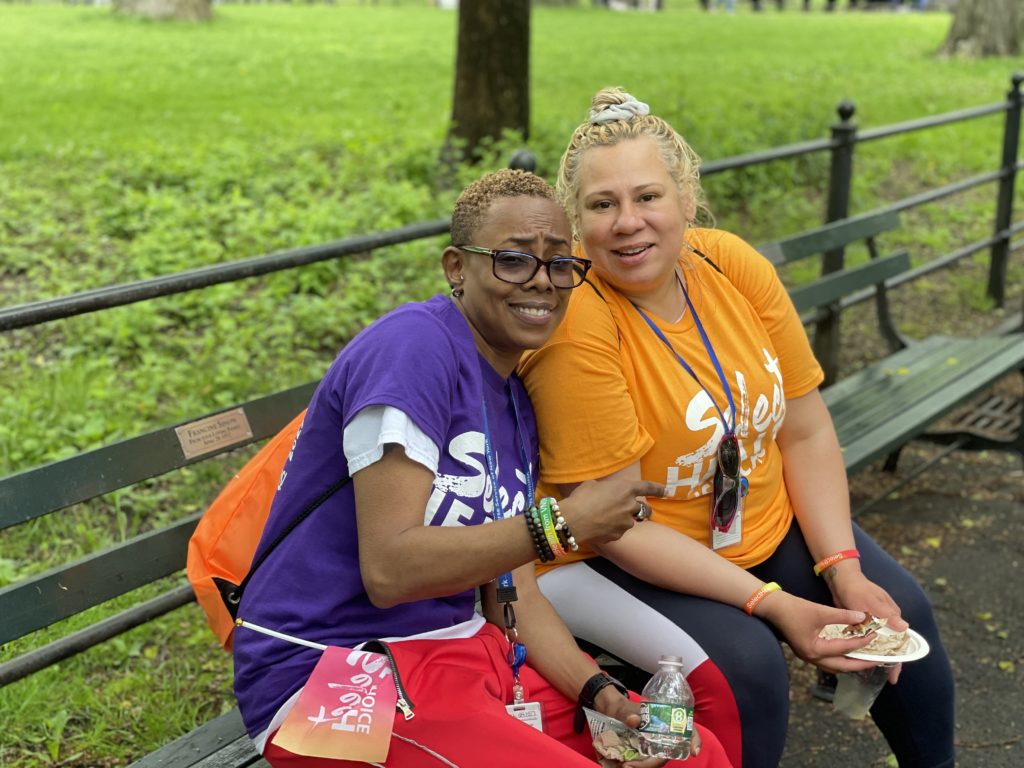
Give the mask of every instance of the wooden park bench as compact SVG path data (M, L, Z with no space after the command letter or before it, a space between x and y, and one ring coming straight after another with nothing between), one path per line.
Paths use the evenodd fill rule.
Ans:
M956 428L928 436L928 428L1014 370L1024 374L1024 322L1014 319L1000 329L1010 333L995 333L975 338L934 335L921 340L911 340L897 329L889 310L893 283L907 282L915 276L906 250L881 256L875 237L899 227L898 212L885 212L846 219L760 248L777 267L832 252L841 265L841 249L863 239L870 257L864 264L838 269L789 292L806 325L815 323L814 351L826 372L826 381L822 393L836 429L847 470L851 474L886 456L883 470L894 470L902 447L913 439L923 437L946 443L955 448L1010 448L1024 452L1024 429L1021 418L1022 401L990 397L960 419ZM855 304L873 298L878 329L892 353L836 382L841 312ZM820 669L811 693L818 699L832 701L837 677ZM862 511L906 482L909 477L853 512ZM915 476L935 463L932 459L909 476Z
M90 451L0 480L0 529L26 523L65 508L154 477L164 475L274 435L307 405L315 387L314 382ZM164 528L145 533L100 552L0 589L0 646L181 571L185 565L188 542L201 514L194 514ZM191 587L185 584L0 665L0 686L6 685L194 601ZM226 768L264 763L254 751L236 710L216 719L142 760L139 765L202 765ZM231 757L221 756L202 763L218 746L229 745Z
M893 281L912 272L907 253L879 256L874 238L899 226L898 214L884 213L845 220L761 247L766 256L780 266L866 240L872 258L865 264L839 270L790 292L807 323L817 324L816 350L832 377L836 372L827 347L836 345L838 319L849 305L875 298L878 322L894 351L889 356L825 388L823 394L835 421L848 469L854 472L880 457L890 455L949 412L1024 363L1024 335L1018 332L970 339L935 336L911 343L896 330L888 311ZM275 434L307 404L316 383L310 383L0 479L0 529L26 524L75 504L128 487L149 478L167 475ZM0 588L0 647L184 569L188 541L200 515L195 514L159 530L148 532L50 571ZM194 600L189 585L180 586L0 665L0 686L14 682ZM203 725L134 763L140 768L265 766L246 736L236 709Z
M827 374L822 393L835 425L847 470L853 474L881 456L889 457L886 468L893 469L901 446L925 434L929 427L1013 371L1024 371L1024 326L1015 317L1011 333L999 332L972 338L937 335L912 341L898 330L890 314L891 293L924 270L913 270L906 250L880 256L876 236L899 227L899 214L891 211L845 219L760 248L777 267L836 251L861 240L866 244L870 259L862 264L838 269L789 292L806 324L816 324L813 347ZM844 310L866 300L874 300L878 329L892 351L889 355L837 381L840 318ZM1020 402L1006 402L1002 428L1005 441L978 433L965 418L961 432L946 430L939 439L963 447L1021 447Z

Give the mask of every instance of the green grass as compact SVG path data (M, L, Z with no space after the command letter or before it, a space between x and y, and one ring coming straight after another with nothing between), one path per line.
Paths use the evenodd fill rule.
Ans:
M456 16L423 3L219 6L211 25L156 24L115 17L104 7L4 4L0 15L0 305L16 304L446 216L454 193L438 187L437 157L451 108ZM946 14L825 13L702 14L691 0L675 0L663 14L614 14L588 8L533 11L531 148L550 179L568 136L599 87L622 84L679 128L707 161L827 135L840 99L854 100L858 125L867 128L1001 100L1019 60L961 61L934 58L950 21ZM318 377L347 338L385 310L403 301L425 297L443 286L437 262L442 238L357 257L0 335L0 476ZM0 765L121 765L230 706L230 664L192 606L0 691ZM202 509L245 455L178 472L0 534L0 586ZM861 211L996 166L1002 119L994 117L858 147L852 211ZM705 185L718 222L755 242L777 238L821 222L828 158L819 156L713 176ZM907 247L921 262L990 233L995 190L987 188L905 213L906 228L886 242ZM907 311L904 321L925 334L958 322L964 310L992 317L983 293L985 262L980 257L958 268L953 279L921 281L932 312ZM83 625L107 611L94 611L0 650L0 661ZM482 167L500 167L519 139L494 146ZM1019 257L1012 263L1016 287L1023 277Z

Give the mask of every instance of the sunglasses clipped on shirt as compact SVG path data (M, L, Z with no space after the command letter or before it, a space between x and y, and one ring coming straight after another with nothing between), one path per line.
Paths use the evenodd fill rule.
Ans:
M730 431L722 439L717 450L717 466L715 470L713 485L713 498L712 523L715 530L726 531L731 527L740 505L741 498L746 495L748 483L746 478L740 473L740 447L738 437Z
M554 287L564 289L575 288L582 284L591 266L591 260L573 257L557 257L546 261L530 254L513 250L492 249L469 245L455 245L458 249L466 252L490 256L492 260L492 271L494 276L500 280L513 284L524 284L532 280L542 267L546 269L550 281Z

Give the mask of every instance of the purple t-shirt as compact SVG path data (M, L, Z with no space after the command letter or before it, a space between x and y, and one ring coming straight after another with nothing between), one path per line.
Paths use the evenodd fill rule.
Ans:
M368 406L391 405L406 413L439 449L439 463L425 517L425 525L476 525L493 520L491 488L484 451L482 397L487 401L489 426L506 515L522 513L527 495L520 442L509 387L515 388L523 437L535 477L537 445L535 417L524 389L517 378L503 379L478 353L467 321L447 297L437 296L422 304L407 304L382 317L355 337L340 353L315 392L271 510L258 552L347 470L342 431L357 413ZM238 615L251 623L314 642L346 647L377 638L407 636L454 626L473 617L474 590L444 598L420 600L381 610L370 603L361 579L352 483L347 483L289 533L257 571L247 587ZM321 652L241 628L234 635L235 691L248 732L254 737L266 729L275 712L307 680Z

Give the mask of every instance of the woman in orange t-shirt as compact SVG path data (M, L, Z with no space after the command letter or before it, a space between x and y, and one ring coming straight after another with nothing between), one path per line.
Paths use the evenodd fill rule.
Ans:
M858 623L868 614L887 619L893 630L912 626L932 647L928 657L894 670L871 712L903 768L953 766L953 680L929 601L913 578L851 521L845 469L832 421L817 388L823 378L797 314L771 264L742 240L723 231L690 227L701 204L697 158L681 136L630 95L616 88L597 93L588 121L577 128L562 159L558 185L582 253L594 263L588 283L572 295L565 320L541 349L527 355L519 368L538 416L543 492L565 494L581 482L614 475L665 483L669 495L638 506L639 518L654 517L617 540L540 566L539 584L575 635L651 672L660 654L682 655L697 702L697 718L716 732L736 766L776 766L782 754L788 721L788 673L778 640L785 640L799 657L830 671L851 671L872 665L843 656L865 642L837 644L817 636L827 623Z

